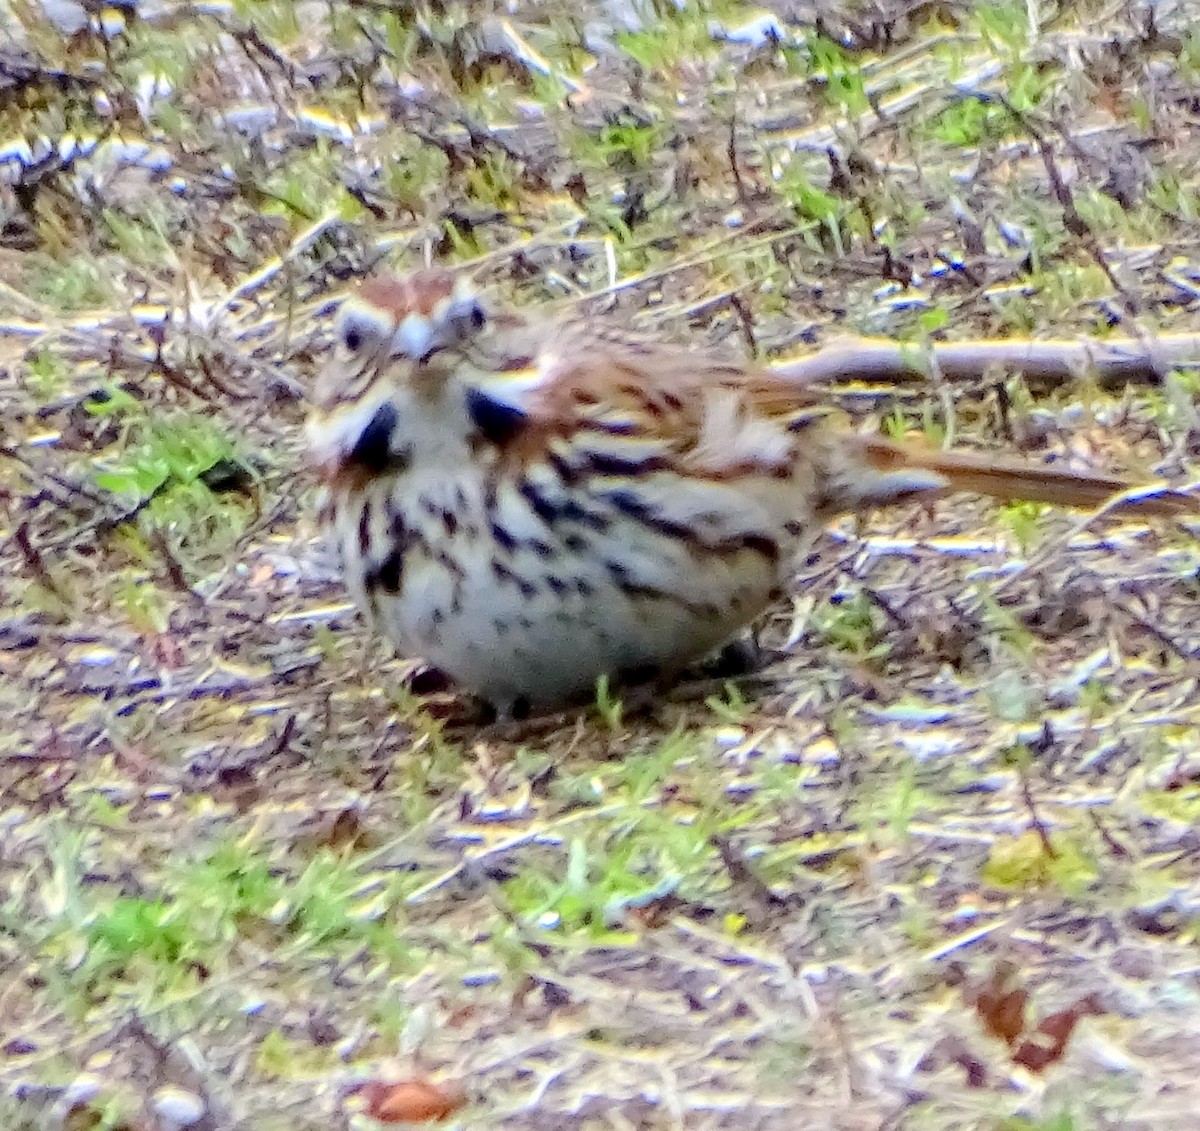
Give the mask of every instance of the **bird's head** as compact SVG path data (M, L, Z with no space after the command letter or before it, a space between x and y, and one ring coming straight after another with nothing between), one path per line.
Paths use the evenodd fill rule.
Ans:
M343 302L336 321L334 352L313 386L307 436L311 458L325 480L332 483L405 469L415 459L436 463L440 454L452 460L472 428L459 375L463 350L485 329L489 316L467 276L432 267L403 277L380 276L369 280Z

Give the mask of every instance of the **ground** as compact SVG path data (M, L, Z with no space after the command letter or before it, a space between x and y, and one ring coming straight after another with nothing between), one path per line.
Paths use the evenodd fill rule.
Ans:
M1200 37L1192 4L819 0L753 8L734 3L301 3L88 5L17 0L0 14L0 710L0 1083L5 1128L341 1128L426 1106L459 1128L1185 1128L1200 1107L1200 874L1195 525L956 500L835 526L758 631L768 662L748 680L689 682L642 711L603 695L592 710L515 727L463 725L450 695L416 695L411 670L356 620L317 534L302 442L303 393L326 351L332 302L371 264L461 263L504 301L570 309L700 346L776 362L853 332L915 344L979 337L1142 338L1200 330ZM1192 369L1131 388L1101 388L1088 372L1036 386L1015 372L828 390L858 425L1189 484L1200 447Z

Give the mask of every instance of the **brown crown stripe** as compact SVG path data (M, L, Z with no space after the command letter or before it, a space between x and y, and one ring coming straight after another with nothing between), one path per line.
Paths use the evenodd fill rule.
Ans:
M363 301L390 314L399 321L411 313L428 316L454 292L455 274L437 267L416 272L404 279L380 275L365 280L358 291L358 297Z

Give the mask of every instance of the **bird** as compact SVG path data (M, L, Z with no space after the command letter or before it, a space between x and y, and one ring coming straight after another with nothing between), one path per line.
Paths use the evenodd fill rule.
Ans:
M796 560L836 517L959 492L1093 509L1132 487L1120 477L992 454L896 441L842 424L818 393L759 365L728 362L707 351L638 335L607 320L493 308L463 271L435 267L368 278L339 307L331 356L314 383L306 432L310 458L323 484L320 522L339 549L346 585L360 611L405 655L426 661L507 718L585 701L603 678L622 684L671 679L738 636L779 594Z

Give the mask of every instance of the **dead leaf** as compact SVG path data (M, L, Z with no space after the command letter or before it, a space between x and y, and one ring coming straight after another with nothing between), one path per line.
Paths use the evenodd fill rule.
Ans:
M410 1079L396 1082L372 1081L365 1084L361 1090L365 1104L364 1113L382 1123L442 1122L465 1105L466 1097L460 1090L437 1085L425 1080Z
M159 665L169 670L177 670L185 666L186 660L182 646L177 636L169 633L154 634L150 639L152 652Z
M1016 984L1017 967L1011 962L998 962L988 979L981 987L965 993L966 998L974 1007L986 1031L1009 1045L1012 1062L1038 1074L1062 1058L1075 1027L1083 1017L1101 1015L1104 1011L1097 994L1086 995L1070 1007L1046 1016L1032 1030L1027 1027L1027 1012L1030 996L1027 990Z
M1002 1040L1011 1047L1021 1035L1025 1027L1025 1012L1029 997L1027 990L1012 985L1016 970L1010 963L998 963L985 986L977 990L974 995L973 1004L986 1032Z
M1092 994L1080 1000L1070 1007L1052 1014L1042 1020L1034 1033L1017 1048L1013 1055L1013 1061L1036 1073L1042 1072L1046 1067L1062 1058L1075 1027L1084 1016L1098 1016L1104 1012L1096 995Z

